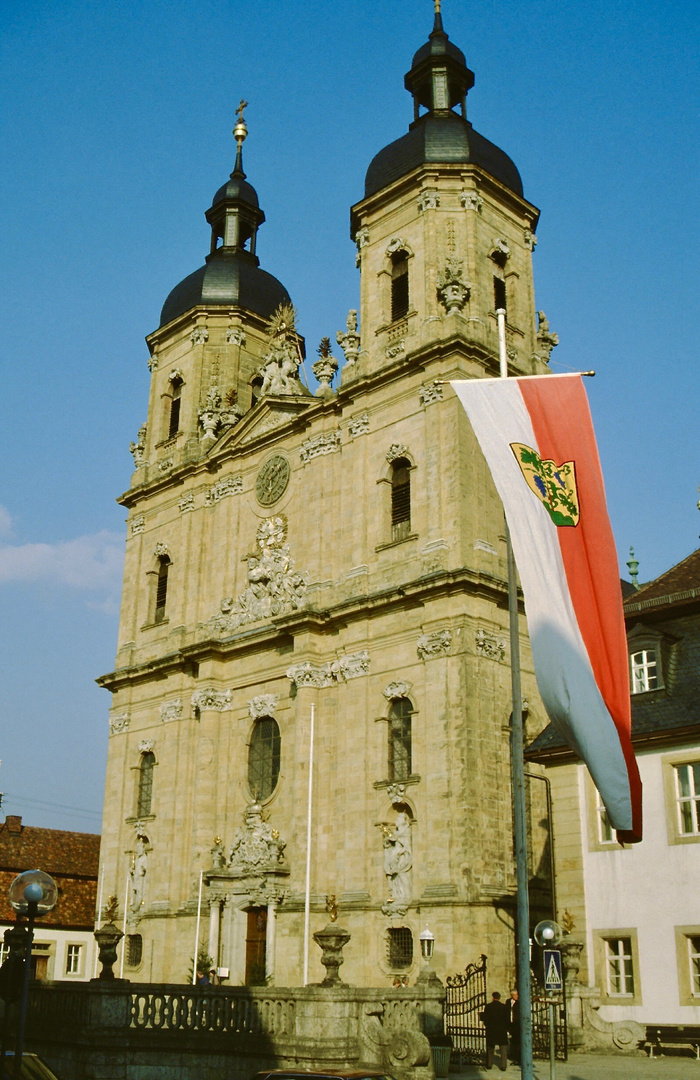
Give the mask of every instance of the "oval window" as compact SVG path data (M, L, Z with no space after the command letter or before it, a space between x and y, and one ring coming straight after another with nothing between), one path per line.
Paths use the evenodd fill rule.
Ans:
M248 784L254 799L265 799L271 795L277 784L280 768L280 734L277 722L272 717L262 717L257 721L252 734L249 750L248 769Z

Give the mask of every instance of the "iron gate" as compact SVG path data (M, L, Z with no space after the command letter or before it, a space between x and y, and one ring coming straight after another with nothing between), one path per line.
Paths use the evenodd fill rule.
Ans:
M533 1059L549 1059L550 1055L549 1030L550 1019L549 1012L549 1003L537 985L533 981L531 1007L532 1027ZM565 1003L563 999L554 1005L554 1036L555 1056L557 1060L566 1061L568 1056L566 1013Z
M444 1032L452 1037L453 1054L459 1055L460 1064L480 1064L486 1061L486 1046L485 1029L479 1018L486 1004L486 975L487 957L482 954L479 963L467 965L464 973L446 977L446 996L444 1010Z

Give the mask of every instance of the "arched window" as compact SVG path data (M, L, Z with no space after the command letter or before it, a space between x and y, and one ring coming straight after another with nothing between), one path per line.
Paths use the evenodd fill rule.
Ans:
M154 619L156 624L165 620L166 608L169 569L171 564L169 557L164 555L159 557L157 574Z
M408 314L409 304L408 253L402 249L391 256L391 318L392 322L402 319Z
M146 751L141 756L138 786L137 809L136 813L139 818L147 816L151 814L153 784L153 772L155 761L155 757L154 753L150 751Z
M399 782L408 779L412 772L412 747L411 718L414 711L411 701L405 697L392 699L389 711L388 722L388 777L391 782Z
M263 380L262 376L255 376L251 382L251 409L255 406L260 399L263 384Z
M262 717L256 721L251 738L248 761L248 784L253 797L257 799L269 798L278 783L280 767L280 734L277 722L272 717Z
M391 513L392 537L393 541L404 539L409 535L411 526L410 462L405 458L399 458L393 462L391 478Z
M179 430L181 405L182 381L178 379L173 381L170 403L168 438L175 436Z

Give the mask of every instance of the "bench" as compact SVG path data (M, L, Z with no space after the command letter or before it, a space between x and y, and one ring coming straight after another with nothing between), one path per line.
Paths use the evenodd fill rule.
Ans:
M663 1045L683 1045L691 1047L695 1053L696 1059L700 1060L700 1025L647 1025L645 1044L650 1046L650 1057L654 1057L654 1048L661 1050Z

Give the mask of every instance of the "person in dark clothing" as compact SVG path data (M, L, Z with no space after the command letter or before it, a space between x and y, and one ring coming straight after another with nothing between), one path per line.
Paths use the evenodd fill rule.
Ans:
M504 1072L507 1067L508 1041L508 1033L510 1016L509 1009L501 1000L501 995L497 992L492 992L492 1001L485 1006L481 1018L486 1030L487 1058L486 1069L491 1069L493 1065L496 1047L499 1047L499 1068Z
M519 994L517 989L513 988L510 993L510 999L508 1003L509 1011L510 1058L511 1062L516 1065L520 1065L521 1055L521 1036L520 1013Z

